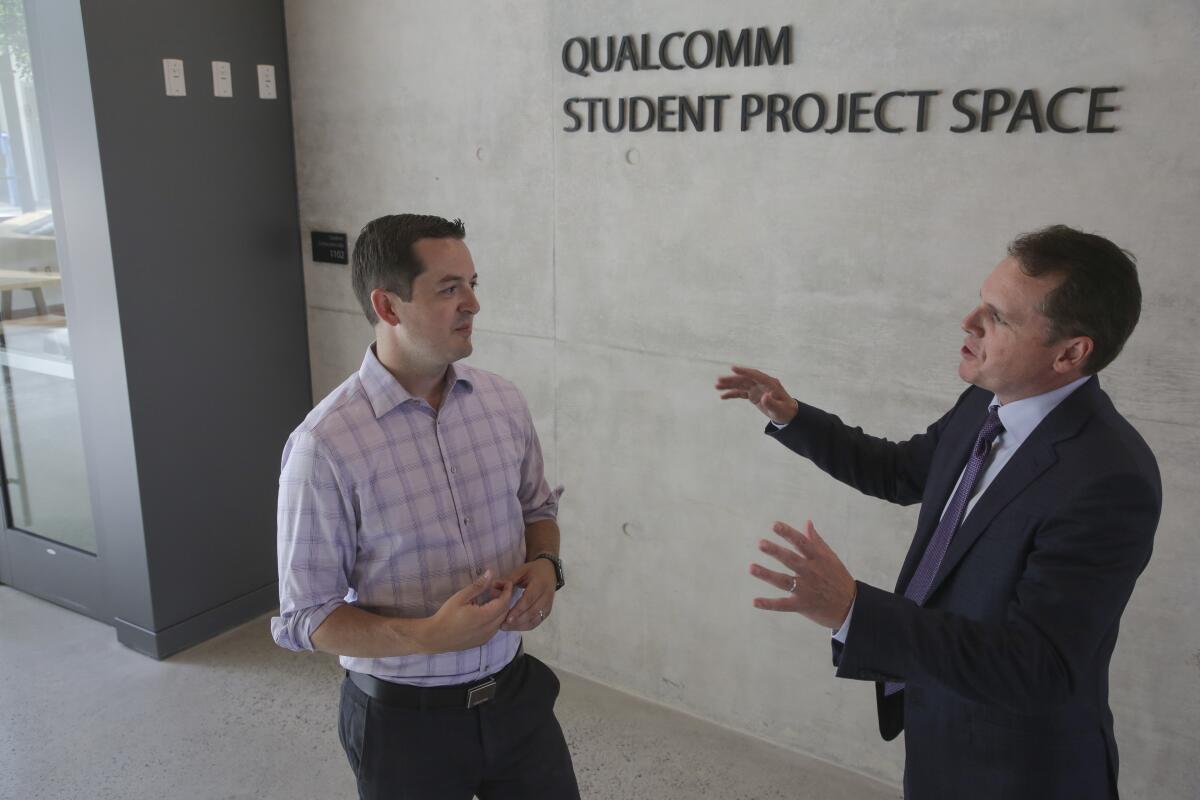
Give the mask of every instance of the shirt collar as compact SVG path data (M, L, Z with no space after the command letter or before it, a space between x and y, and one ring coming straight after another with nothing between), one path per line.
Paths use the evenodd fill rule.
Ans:
M988 407L999 406L998 414L1005 434L1015 446L1019 446L1058 405L1077 389L1089 380L1092 376L1085 376L1068 384L1046 393L1003 404L994 395Z
M399 406L408 403L419 406L424 400L411 394L401 384L378 360L374 343L368 347L358 374L368 400L377 419ZM468 391L473 391L473 380L471 376L471 368L461 364L450 364L447 369L447 399L460 383Z

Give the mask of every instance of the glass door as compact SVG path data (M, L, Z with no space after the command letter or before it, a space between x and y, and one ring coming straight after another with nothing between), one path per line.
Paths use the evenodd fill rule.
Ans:
M0 405L0 502L3 513L4 580L24 590L93 615L98 615L97 542L84 452L68 313L64 300L53 200L37 99L37 90L23 0L0 0Z

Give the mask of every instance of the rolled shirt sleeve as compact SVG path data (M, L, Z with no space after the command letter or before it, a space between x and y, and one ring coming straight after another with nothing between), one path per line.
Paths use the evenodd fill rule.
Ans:
M523 420L526 428L526 450L520 466L520 481L518 496L523 513L525 525L542 520L557 520L559 499L564 491L562 485L552 490L544 477L544 460L540 442L527 405L522 397Z
M310 431L298 430L289 439L284 451L279 488L277 516L277 542L280 602L280 615L271 620L272 637L279 646L295 651L313 651L311 635L336 607L346 603L356 545L351 502L346 496L327 448Z

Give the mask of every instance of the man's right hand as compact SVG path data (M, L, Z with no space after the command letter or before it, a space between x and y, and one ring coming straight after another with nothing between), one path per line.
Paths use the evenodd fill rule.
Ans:
M452 652L482 646L495 635L504 621L509 610L513 588L510 581L493 581L490 568L465 587L447 599L434 615L426 620L420 636L423 651L430 653ZM494 592L492 598L481 604L476 603L477 598Z
M799 404L784 388L776 378L754 369L735 365L731 367L733 374L719 377L715 385L716 389L721 392L720 399L747 399L774 423L781 426L786 425L794 419L799 410Z

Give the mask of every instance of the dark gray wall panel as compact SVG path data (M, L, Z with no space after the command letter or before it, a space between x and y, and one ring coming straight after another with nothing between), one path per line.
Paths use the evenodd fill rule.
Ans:
M275 580L274 502L280 452L286 437L311 404L283 14L280 2L86 0L82 3L112 248L153 601L152 630L163 630L267 586ZM161 59L184 59L188 96L165 96ZM210 61L232 62L233 98L214 98ZM258 99L256 64L275 65L279 99Z

